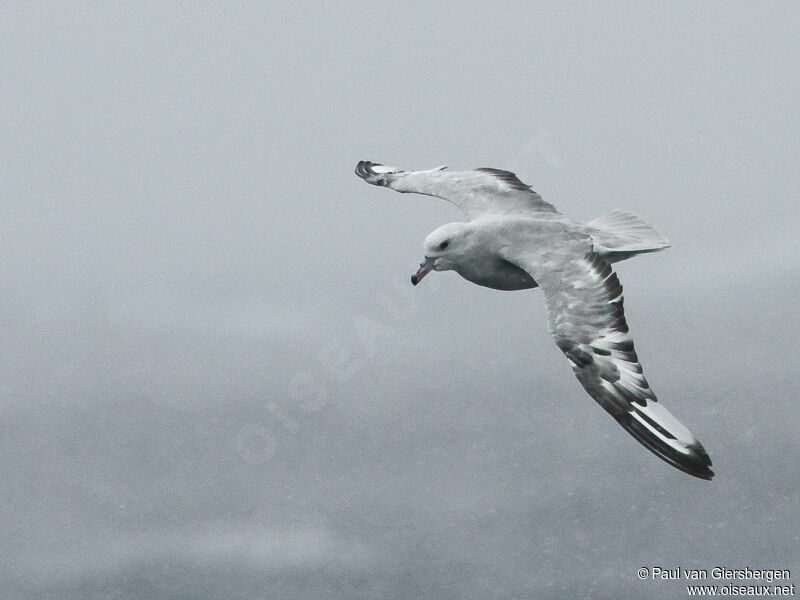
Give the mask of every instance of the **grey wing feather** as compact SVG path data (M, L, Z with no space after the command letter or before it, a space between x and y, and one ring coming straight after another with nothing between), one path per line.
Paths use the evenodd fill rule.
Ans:
M594 252L576 253L574 247L562 254L554 252L545 264L538 263L533 257L506 257L528 271L537 280L545 295L551 332L558 346L568 358L577 378L589 394L643 445L666 462L691 475L704 479L712 479L711 461L701 443L673 416L658 402L643 373L624 315L622 287L608 262Z
M400 192L415 193L442 198L457 206L471 219L490 213L530 212L558 214L553 206L545 201L511 172L489 168L481 168L469 171L450 171L443 167L426 170L406 171L366 161L360 161L356 167L355 173L370 184L387 187Z

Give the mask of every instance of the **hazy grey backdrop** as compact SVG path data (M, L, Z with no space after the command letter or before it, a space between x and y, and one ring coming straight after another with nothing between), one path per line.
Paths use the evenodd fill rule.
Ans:
M0 13L1 109L0 344L0 578L3 598L98 599L102 598L293 599L681 598L683 583L638 580L639 567L800 569L797 374L800 274L798 230L800 119L800 10L795 3L502 3L494 5L447 3L47 3L9 2ZM410 168L490 166L511 169L569 216L586 221L616 207L636 212L670 238L674 248L619 265L629 322L649 378L660 398L706 445L718 474L712 484L692 479L652 457L585 395L547 334L541 294L480 289L450 273L431 276L416 290L409 283L428 231L461 215L445 202L368 187L351 173L359 158Z

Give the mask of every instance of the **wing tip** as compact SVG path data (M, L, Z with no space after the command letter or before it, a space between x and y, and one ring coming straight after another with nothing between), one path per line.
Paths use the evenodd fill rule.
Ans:
M687 453L683 455L683 459L679 459L679 464L672 464L688 474L700 479L711 481L715 475L712 469L712 462L708 454L705 449L699 441L695 439L691 444L686 446Z
M614 415L618 422L638 441L651 452L667 463L683 472L696 478L711 481L715 475L712 469L712 461L702 444L693 435L690 443L682 443L677 447L671 443L667 443L655 436L651 430L640 422L631 417L631 412L624 415Z
M711 468L712 462L705 449L700 442L695 440L695 442L690 448L693 460L693 469L690 471L685 471L689 474L701 479L711 481L715 475L715 473Z
M374 162L361 160L357 164L354 171L357 176L362 179L373 185L386 186L390 183L387 175L402 173L402 170Z

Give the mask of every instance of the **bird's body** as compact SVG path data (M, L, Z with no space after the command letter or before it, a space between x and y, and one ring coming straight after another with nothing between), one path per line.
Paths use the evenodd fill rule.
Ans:
M534 219L510 219L503 215L487 215L466 223L453 224L453 229L459 230L464 234L465 245L457 252L449 252L450 268L469 281L481 286L499 290L509 291L534 288L538 285L528 272L503 257L501 251L513 238L513 234L522 234L533 239L542 225L541 221ZM448 225L441 229L445 236L449 236Z
M484 254L469 264L465 264L453 269L465 279L480 286L503 291L514 291L533 288L538 286L535 280L523 269L496 255Z
M425 240L425 259L411 281L416 284L430 271L454 270L467 280L482 286L502 290L543 289L551 334L586 391L643 445L674 467L702 479L712 479L711 462L700 442L658 402L644 376L624 317L622 288L610 264L638 254L660 250L670 244L651 227L630 213L615 211L584 225L566 218L511 173L495 169L451 172L442 167L424 171L403 171L368 162L360 162L355 173L367 182L401 191L441 197L461 207L469 220L447 224L432 232Z

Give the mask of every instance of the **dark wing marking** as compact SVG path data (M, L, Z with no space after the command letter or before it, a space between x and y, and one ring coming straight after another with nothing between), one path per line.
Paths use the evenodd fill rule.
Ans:
M362 160L356 167L355 173L370 184L387 187L400 192L416 193L442 198L461 208L469 219L488 213L535 212L541 214L558 214L553 206L545 201L512 173L492 168L481 168L469 171L450 171L443 167L419 171L406 171Z
M519 180L517 176L513 173L508 171L486 167L476 168L476 171L484 172L492 175L507 184L513 189L524 192L531 192L535 194L532 190L530 185L528 185Z

